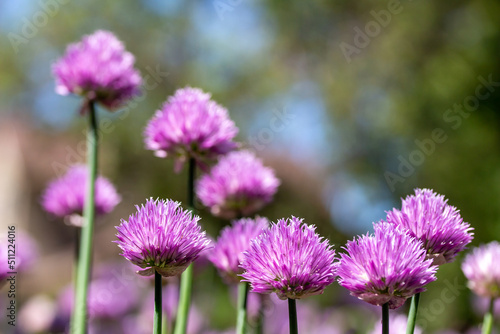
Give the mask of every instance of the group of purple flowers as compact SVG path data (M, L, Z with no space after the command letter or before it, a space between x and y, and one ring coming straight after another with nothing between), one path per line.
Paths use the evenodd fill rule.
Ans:
M453 260L473 239L472 227L462 219L458 209L448 204L445 198L428 189L419 189L402 201L401 209L388 210L386 219L373 225L374 233L359 236L348 242L338 255L328 241L317 234L314 226L297 217L283 218L271 223L264 217L254 216L263 206L271 202L280 184L273 170L265 166L253 152L239 149L241 145L234 141L238 130L225 108L212 100L210 95L197 88L187 87L176 91L154 115L144 130L145 147L157 156L176 159L175 172L179 172L185 163L195 163L203 173L194 184L196 196L212 215L233 221L231 225L224 228L215 242L211 242L200 226L200 218L191 206L187 211L175 200L149 199L117 227L117 243L126 259L142 269L137 272L143 276L156 275L167 277L181 275L204 251L227 283L249 284L253 292L264 294L275 293L281 299L288 299L290 308L295 308L294 300L322 293L326 287L336 281L354 296L371 304L393 309L401 307L407 299L425 291L427 284L436 280L437 267ZM133 67L134 59L112 33L99 31L70 46L66 54L54 66L58 93L83 95L87 103L99 103L114 110L139 93L140 75ZM82 227L88 172L84 166L75 166L68 170L67 174L49 185L41 201L45 210L76 226ZM500 271L493 261L500 252L500 244L494 243L475 251L464 260L463 270L470 282L470 287L480 295L495 298L500 297ZM95 206L97 215L110 212L121 200L111 183L103 177L95 179ZM294 325L291 319L290 331Z

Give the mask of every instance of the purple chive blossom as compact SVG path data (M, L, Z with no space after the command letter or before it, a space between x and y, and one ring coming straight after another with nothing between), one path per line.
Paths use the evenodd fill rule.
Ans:
M197 184L196 191L198 197L205 206L210 208L212 214L221 217L228 219L232 219L240 216L248 216L254 213L271 201L280 183L272 169L264 166L261 160L256 157L252 152L243 150L230 153L226 156L221 158L217 165L213 167L209 174L203 175Z
M251 241L259 235L262 231L268 227L269 223L266 218L258 217L254 219L245 218L233 222L231 227L225 227L222 231L213 249L209 251L208 256L209 260L214 264L224 278L231 282L238 282L241 280L237 275L242 273L240 266L243 256L243 252L249 248Z
M467 244L471 242L473 238L472 229L468 223L464 222L458 210L454 207L448 204L445 198L428 189L415 189L415 195L409 196L403 200L401 211L394 209L387 213L387 221L401 226L409 231L410 235L422 241L424 247L427 251L427 257L434 259L434 265L439 265L453 261L457 253L465 249Z
M173 157L176 161L175 171L180 171L185 161L189 158L195 158L200 167L205 167L207 163L237 148L237 144L233 140L238 133L238 129L230 118L226 109L211 100L211 95L197 88L186 87L182 89L178 89L173 96L169 97L168 101L163 105L162 109L157 111L146 127L144 133L146 149L155 151L155 155L159 157Z
M75 165L69 169L65 175L60 178L53 181L47 188L42 196L42 205L45 210L55 216L68 218L68 222L72 225L81 226L82 221L81 216L83 212L88 176L88 168L83 165ZM111 212L116 205L121 201L121 197L117 193L111 182L102 176L98 176L95 185L95 203L96 213L100 215Z
M75 94L83 96L90 100L98 102L111 109L122 106L126 101L139 94L139 87L142 82L140 75L134 68L134 56L125 50L123 43L111 32L98 30L91 35L84 36L81 42L69 45L64 56L53 65L53 73L56 79L56 92L61 95Z
M500 297L500 266L498 266L498 260L500 257L500 243L494 241L490 243L473 249L465 258L462 264L462 270L468 280L468 287L478 295L483 297L496 298Z
M438 268L432 265L432 260L426 260L426 252L422 247L422 243L409 235L405 230L395 225L383 222L374 225L375 235L364 235L348 242L344 248L348 252L340 254L337 271L339 285L349 289L352 295L371 304L380 306L388 302L391 309L397 308L403 305L406 299L417 293L425 291L424 285L436 280L435 273Z
M163 276L167 277L179 275L198 257L200 253L208 247L209 242L198 223L200 219L197 215L193 217L192 212L181 209L179 202L175 202L171 200L157 200L149 199L142 207L136 206L137 212L129 217L128 221L122 220L120 225L116 227L118 231L117 235L118 241L115 241L122 250L121 255L134 264L144 269L137 272L141 275L146 276L153 275L155 270Z
M335 265L334 261L335 253L327 241L315 233L315 227L303 224L301 219L293 217L289 219L280 219L276 224L272 224L270 228L265 230L256 238L252 242L249 249L243 253L243 260L241 266L244 270L242 276L244 281L250 282L253 292L267 294L275 292L280 299L297 299L312 295L321 294L326 287L335 280Z
M119 293L116 282L108 278L93 279L89 285L88 308L90 318L107 319L116 319L121 317L131 311L137 304L139 300L139 296L136 289L128 289ZM71 314L74 304L74 288L68 285L63 291L59 297L59 305L61 312L68 316Z

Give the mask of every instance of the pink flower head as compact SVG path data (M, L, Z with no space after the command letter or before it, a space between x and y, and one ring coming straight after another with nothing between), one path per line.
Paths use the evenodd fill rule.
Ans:
M387 221L400 226L405 229L414 237L422 241L424 249L426 249L428 258L434 259L434 264L439 265L453 261L457 253L465 249L467 244L471 242L473 238L472 229L468 223L464 222L458 210L454 207L448 204L446 199L442 196L428 189L415 189L415 195L411 195L403 200L401 211L394 209L391 211L387 212Z
M134 68L134 56L125 50L123 43L111 32L99 30L91 35L84 36L81 42L69 45L64 56L53 65L53 73L56 79L56 93L63 95L74 94L83 96L92 101L98 102L111 109L122 106L126 101L140 93L139 87L142 82L140 75Z
M362 235L357 239L348 242L344 248L348 253L341 253L337 271L339 284L351 291L352 295L371 304L380 306L389 302L389 308L397 308L403 305L406 299L417 293L425 291L425 285L436 280L435 273L438 268L432 265L432 260L427 260L425 251L422 247L422 243L409 235L405 230L395 225L383 222L374 225L375 235Z
M262 231L268 227L269 223L266 218L256 217L255 219L245 218L233 222L231 226L228 226L223 229L213 249L209 251L208 256L209 260L214 264L224 278L231 282L239 282L240 278L236 275L242 273L240 266L243 256L243 252L249 248L251 241L259 235Z
M243 253L243 259L241 266L244 270L243 277L245 281L250 282L253 292L267 294L275 292L280 299L297 299L312 295L321 294L327 286L335 280L335 265L334 261L335 253L328 242L315 233L315 227L303 224L302 219L293 217L288 219L280 219L276 224L272 224L270 228L265 230L256 238L252 241L249 249Z
M144 132L146 149L155 151L155 155L159 157L171 157L176 159L176 171L180 171L185 161L190 158L194 158L203 169L207 163L237 148L237 144L233 140L238 133L238 129L230 118L226 109L211 100L211 95L197 88L186 87L175 92L149 122Z
M498 264L498 260L500 257L500 243L494 241L490 243L473 249L465 258L462 264L462 270L469 281L467 286L478 295L483 297L496 298L500 297L500 267Z
M259 159L250 151L243 150L230 153L226 156L221 158L217 165L213 167L210 173L203 175L197 184L196 191L198 197L205 206L210 208L212 214L218 216L228 219L232 219L241 216L248 216L254 213L271 201L280 183L272 169L264 166L261 160Z
M75 165L70 168L65 175L49 184L42 196L42 206L48 212L58 217L82 216L87 189L88 169L85 165ZM96 213L101 215L111 212L116 205L121 201L121 197L117 193L114 187L109 180L101 176L98 176L95 184L95 201ZM77 219L73 217L68 220L72 225L81 226L81 219Z
M200 253L208 247L209 242L198 223L199 217L193 216L191 212L182 209L179 202L175 202L171 200L157 200L149 199L142 207L136 206L137 212L129 217L128 221L122 220L120 225L116 227L118 231L116 242L122 251L121 255L134 264L144 269L138 272L140 275L147 276L153 275L155 271L166 277L179 275L198 257Z

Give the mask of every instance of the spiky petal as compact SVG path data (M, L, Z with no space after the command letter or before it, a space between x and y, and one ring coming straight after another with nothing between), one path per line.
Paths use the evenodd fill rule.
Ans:
M221 158L217 165L213 167L209 174L203 175L197 184L196 191L198 197L205 206L210 208L212 215L219 216L227 219L231 219L241 216L250 216L271 201L280 183L272 169L264 166L261 160L256 157L254 153L244 150L230 153L226 156Z
M238 133L238 129L230 118L226 109L211 100L211 95L197 88L186 87L182 89L178 89L173 96L169 97L168 101L163 105L162 109L157 111L146 127L144 133L146 149L155 151L155 155L159 157L171 157L176 159L176 171L180 170L184 162L190 157L194 158L201 167L205 168L206 164L227 153L237 148L237 144L233 140Z
M99 30L90 35L84 36L81 42L69 45L64 56L53 65L53 73L56 79L56 93L63 95L74 94L83 96L90 100L98 102L111 109L122 106L127 100L139 94L139 87L142 82L140 75L134 68L135 57L125 50L123 43L111 32Z
M242 269L239 267L243 258L243 252L247 250L250 246L251 241L259 235L265 229L269 226L268 219L261 217L256 217L255 219L245 218L233 222L231 226L227 226L221 231L220 235L215 244L213 249L209 251L208 258L219 271L224 278L230 282L239 282L240 278L236 275L242 273Z
M401 211L396 209L387 213L387 221L399 225L408 230L411 235L422 241L423 245L427 252L428 257L434 259L434 265L440 265L446 263L452 262L457 254L466 248L473 238L472 229L468 223L464 222L458 209L449 205L443 195L439 195L430 189L415 189L415 195L411 195L402 201L402 207Z
M191 212L182 209L179 202L175 202L171 200L148 199L142 207L136 206L137 212L131 215L128 221L122 220L120 225L116 227L118 231L116 236L119 240L115 241L122 250L121 255L134 264L145 269L137 273L145 276L153 275L155 270L162 275L166 277L179 275L198 257L200 253L208 247L209 242L198 223L199 217L193 216Z
M245 281L250 282L253 292L268 294L275 292L280 299L297 299L312 295L321 294L327 286L335 280L335 266L334 262L335 252L331 247L328 242L315 233L315 226L303 224L302 219L292 217L288 219L281 219L253 240L249 249L243 253L243 260L241 266L244 270L243 277Z
M483 297L496 298L500 297L500 267L498 264L498 260L500 257L500 243L494 241L487 244L474 248L471 253L467 254L462 264L462 270L469 281L467 286L478 295Z
M435 274L437 267L432 265L432 260L427 260L425 251L422 247L422 243L411 236L399 226L383 222L374 225L375 235L364 235L348 242L344 248L347 253L341 253L337 271L339 284L349 290L352 295L373 305L382 305L389 302L389 308L396 308L402 306L406 299L417 293L425 291L425 285L436 280Z

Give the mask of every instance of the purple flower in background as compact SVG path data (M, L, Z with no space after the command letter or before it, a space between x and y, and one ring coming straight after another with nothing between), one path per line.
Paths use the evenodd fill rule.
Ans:
M159 157L173 157L176 161L175 171L180 171L185 161L189 158L195 158L202 168L208 162L237 148L237 144L233 140L238 133L238 129L229 117L227 110L210 99L211 95L197 88L186 87L182 89L178 89L173 96L169 97L168 101L163 105L162 109L157 111L146 127L144 133L146 149L155 151L155 155Z
M236 275L242 273L240 266L243 256L243 252L249 248L251 241L259 235L262 231L268 227L269 223L266 218L257 217L254 219L245 218L233 222L231 227L228 226L223 229L213 249L209 251L208 258L220 272L222 276L230 282L239 282L240 278Z
M200 253L208 247L209 241L201 230L198 216L193 217L191 212L182 209L179 202L175 202L171 200L158 200L148 199L145 205L137 206L137 213L131 215L128 221L122 220L120 225L116 227L118 231L117 235L118 241L115 241L122 250L121 255L134 264L144 269L137 272L144 276L153 275L155 270L163 276L167 277L179 275L198 257Z
M87 185L88 173L88 168L83 165L75 165L70 168L65 175L49 184L42 197L42 206L48 212L58 217L68 217L69 223L76 226L81 226L82 221L81 216L83 212ZM95 206L97 214L105 214L110 212L121 201L121 197L117 193L111 182L102 176L98 176L95 185Z
M105 319L118 319L130 311L136 306L139 300L137 289L127 289L127 291L117 291L118 284L107 277L92 280L89 286L88 305L88 310L90 318ZM74 288L68 285L63 291L59 297L59 304L60 312L63 312L68 318L72 311L74 303Z
M4 237L0 240L0 288L4 284L6 279L9 275L9 272L22 272L30 268L33 263L37 261L38 253L38 248L36 242L29 235L22 231L15 229L14 231L10 230L9 236L14 236L10 243L7 238L8 234L6 233ZM7 251L13 248L8 245L15 245L15 257Z
M397 308L403 305L406 299L417 293L425 291L424 285L436 280L435 274L437 267L432 265L432 260L426 259L426 252L422 247L422 243L409 235L405 230L398 226L383 222L374 225L375 235L364 235L348 242L344 248L348 254L341 253L337 269L338 281L340 285L350 290L351 294L371 304L380 306L389 302L389 308Z
M276 224L272 224L270 228L265 230L256 238L252 241L249 249L243 253L243 260L241 266L244 270L243 277L245 281L250 282L253 292L262 293L276 293L280 299L297 299L312 295L321 294L326 287L335 280L335 266L334 262L335 252L331 247L328 242L315 233L315 227L303 224L301 219L293 217L289 219L280 219Z
M221 158L217 165L213 167L209 174L203 175L197 184L196 191L198 197L205 206L210 208L212 215L219 216L227 219L231 219L241 216L249 216L271 201L280 183L272 169L264 166L261 160L256 157L252 152L243 150L230 153L226 156Z
M387 221L400 226L408 230L411 235L422 241L424 247L427 251L427 256L434 260L434 265L439 265L453 261L457 253L465 249L467 244L471 242L473 238L472 229L468 223L464 222L458 210L454 207L447 204L447 200L442 196L428 189L415 189L415 195L409 196L403 200L401 211L394 209L391 211L387 212Z
M500 297L500 267L498 264L498 260L500 257L500 243L494 241L490 243L473 249L471 253L467 254L462 264L462 270L468 280L468 287L478 295L483 297L496 298Z
M91 35L84 36L81 42L69 45L64 56L53 65L53 73L56 79L56 93L63 95L74 94L83 96L89 100L98 102L111 109L122 106L127 100L139 94L139 87L142 82L140 75L134 68L134 56L126 51L123 44L113 33L99 30Z

